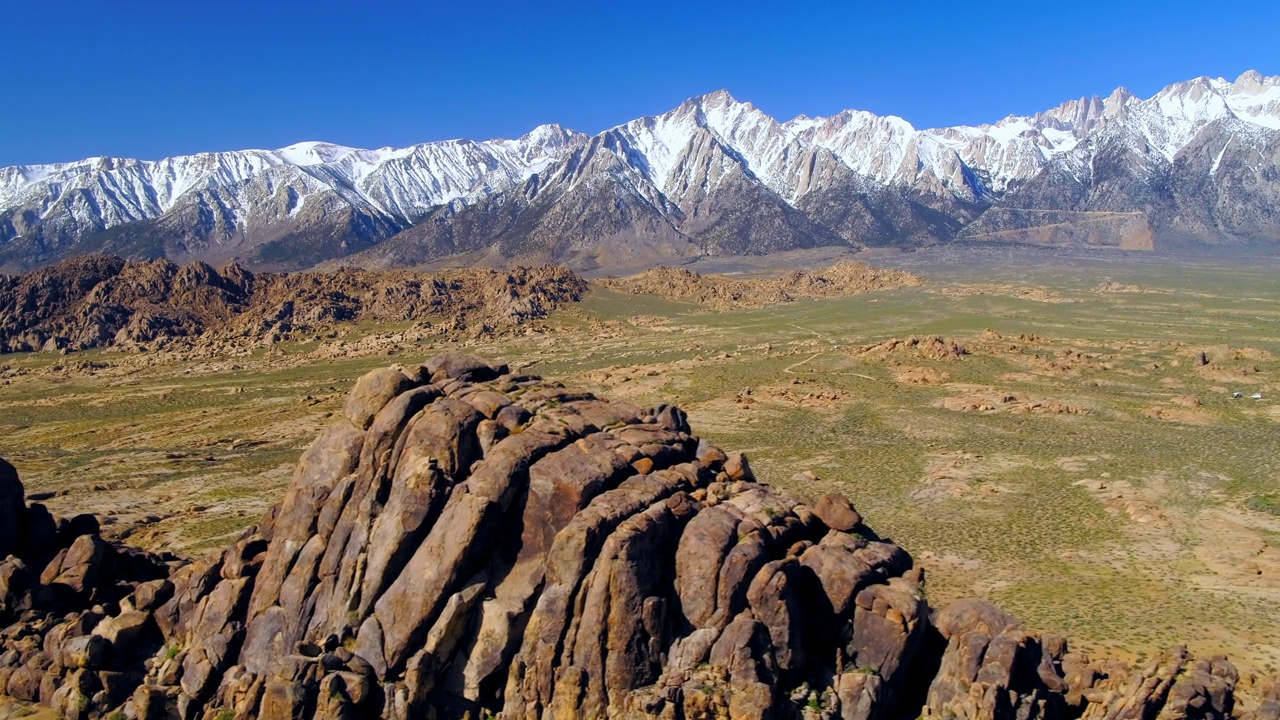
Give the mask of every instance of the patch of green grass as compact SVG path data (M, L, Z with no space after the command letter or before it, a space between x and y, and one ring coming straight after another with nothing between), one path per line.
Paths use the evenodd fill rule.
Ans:
M1280 516L1280 497L1273 494L1260 494L1251 496L1245 503L1249 509L1273 515Z
M259 492L254 488L242 485L218 487L202 494L201 498L212 502L216 502L248 497L253 497Z

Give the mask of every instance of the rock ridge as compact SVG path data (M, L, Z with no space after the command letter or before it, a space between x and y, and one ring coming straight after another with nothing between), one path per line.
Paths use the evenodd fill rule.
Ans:
M1195 659L1178 647L1141 669L1071 651L1065 638L1033 634L991 603L970 599L932 610L924 598L922 573L905 550L873 533L847 498L831 494L812 503L757 482L746 458L698 440L679 407L642 408L601 398L470 356L448 352L420 366L377 369L356 381L341 414L302 455L283 501L230 547L193 561L104 542L92 515L58 520L39 504L27 504L15 469L0 463L0 702L42 704L69 718L533 718L782 718L876 720L904 717L1128 720L1280 717L1280 691L1269 689L1256 709L1240 713L1235 702L1236 670L1225 658Z
M826 298L847 296L869 292L917 286L925 283L921 277L905 271L879 268L860 261L843 261L822 269L812 270L791 270L776 278L745 278L714 274L704 275L686 268L659 267L627 278L606 278L594 281L595 285L632 294L649 294L679 301L695 302L719 309L762 307L791 302L799 298Z
M219 269L198 261L181 267L167 260L130 260L104 255L86 255L18 276L0 276L0 352L79 350L102 347L143 350L177 347L210 349L222 345L267 344L327 331L341 322L435 322L446 331L495 332L543 319L558 306L577 301L586 289L586 282L564 267L547 266L506 270L459 269L434 272L345 270L286 274L249 272L233 262Z

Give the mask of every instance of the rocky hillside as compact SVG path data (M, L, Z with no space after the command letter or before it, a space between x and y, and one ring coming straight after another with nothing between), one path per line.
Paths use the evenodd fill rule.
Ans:
M918 276L901 270L877 268L862 262L850 261L813 271L793 270L775 278L741 278L715 274L704 275L684 268L661 267L626 278L609 278L593 281L597 285L633 294L651 294L674 300L695 302L719 309L771 306L803 298L843 297L867 292L920 285L925 281Z
M751 254L825 246L925 246L953 240L1150 247L1169 242L1280 242L1280 153L1280 79L1249 71L1235 80L1203 77L1177 83L1144 100L1121 88L1106 97L1079 98L1029 117L1010 116L990 125L919 129L899 118L849 109L829 117L778 120L722 90L690 99L668 112L636 119L590 136L549 125L514 140L436 142L400 149L365 150L312 142L274 150L210 153L152 161L98 157L71 163L0 168L0 269L22 269L89 252L223 263L236 260L256 269L302 269L333 260L365 267L397 267L469 253L516 262L559 262L588 269L685 256Z
M698 440L678 407L642 408L601 399L467 356L447 354L418 367L376 370L357 381L343 412L302 456L283 502L231 546L196 561L152 555L102 541L93 517L54 518L40 504L27 505L14 468L0 461L0 691L8 703L45 705L70 718L580 718L938 718L1272 719L1280 716L1280 693L1268 689L1255 709L1236 707L1237 672L1225 658L1193 659L1177 648L1143 668L1084 656L1059 637L1033 634L995 606L972 599L933 609L924 599L923 578L906 551L872 532L848 500L835 494L811 503L758 483L746 459Z
M518 268L508 271L456 270L433 273L341 271L290 274L252 273L233 263L220 269L199 262L180 267L166 260L130 261L92 254L18 276L0 276L0 352L108 347L153 349L174 344L203 345L220 342L268 342L318 332L340 322L442 321L451 328L504 329L543 317L561 304L576 301L587 287L582 279L562 267Z

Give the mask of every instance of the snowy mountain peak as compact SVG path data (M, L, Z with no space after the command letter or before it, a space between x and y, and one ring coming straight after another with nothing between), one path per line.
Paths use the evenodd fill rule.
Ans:
M1229 83L1230 89L1228 94L1247 96L1254 96L1273 92L1275 88L1280 87L1280 76L1265 76L1253 70L1241 74L1234 82Z
M1241 75L1235 82L1228 85L1223 92L1226 101L1233 111L1239 118L1270 129L1280 129L1280 76L1264 76L1252 70Z
M527 144L565 143L577 139L585 139L586 135L554 123L539 125L518 139Z
M1129 96L1112 114L1119 131L1141 136L1149 145L1170 161L1208 125L1217 121L1237 120L1272 129L1280 129L1280 79L1245 73L1237 82L1202 76L1167 86L1150 98L1143 101Z
M744 104L739 102L728 90L722 88L690 99L703 107L711 107Z
M589 141L590 136L564 127L558 124L544 124L536 127L528 133L514 140L498 140L490 141L491 145L508 149L528 165L531 174L540 171L552 162L564 156L568 151Z
M335 162L343 156L354 151L354 149L325 142L310 141L298 143L276 150L275 153L290 164L301 166L317 165Z
M1107 97L1105 105L1109 107L1119 107L1137 98L1127 87L1119 86Z
M919 129L903 118L850 109L823 118L800 115L783 123L723 89L690 98L667 112L631 120L592 137L555 124L539 125L518 138L481 141L459 139L369 150L310 140L278 149L202 153L153 161L98 156L70 163L0 168L0 251L13 239L35 237L42 248L70 246L79 238L130 223L164 221L209 243L268 242L294 231L299 224L344 217L378 238L418 223L442 207L465 208L521 186L537 174L541 188L557 182L595 189L599 173L615 179L654 207L677 207L693 214L721 187L763 187L793 211L805 207L810 194L840 187L932 198L937 202L981 209L1026 185L1064 157L1078 169L1098 138L1109 138L1169 164L1216 123L1235 131L1250 125L1262 132L1280 129L1280 79L1249 70L1235 80L1201 77L1170 85L1145 100L1120 87L1106 96L1080 97L1031 116L1011 115L991 124ZM1217 148L1219 158L1233 150Z
M1118 88L1105 98L1095 95L1088 98L1083 97L1065 102L1057 107L1037 114L1031 120L1032 124L1042 125L1069 132L1078 140L1099 127L1097 126L1123 113L1125 107L1134 97L1126 88Z

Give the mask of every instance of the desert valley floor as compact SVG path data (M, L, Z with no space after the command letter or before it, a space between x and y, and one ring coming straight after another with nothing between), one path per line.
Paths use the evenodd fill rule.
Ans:
M393 362L416 363L452 346L636 404L678 403L701 436L747 453L759 479L814 497L837 488L884 534L908 550L926 570L930 604L971 595L992 599L1036 630L1065 633L1085 648L1136 659L1180 642L1199 652L1228 652L1244 674L1272 674L1280 664L1280 292L1277 259L1171 259L1116 252L1075 254L994 250L890 256L873 260L925 277L924 284L850 296L779 303L713 303L625 292L636 285L596 282L582 301L512 334L437 333L420 323L340 325L327 332L244 349L234 356L171 351L12 354L0 357L0 453L18 468L30 494L61 516L90 511L106 517L105 535L189 555L225 545L280 497L299 454L337 410L355 377ZM747 260L695 266L699 271L767 275L771 269ZM831 258L790 258L815 265Z

